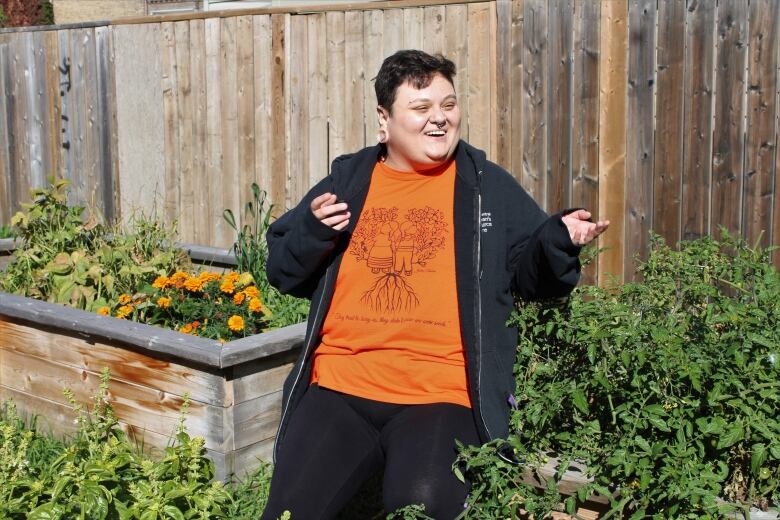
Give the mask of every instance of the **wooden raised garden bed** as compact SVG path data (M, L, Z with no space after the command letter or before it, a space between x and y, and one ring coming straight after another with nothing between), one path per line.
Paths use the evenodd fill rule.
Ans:
M233 474L242 475L258 466L260 459L270 460L281 409L281 388L303 342L305 323L221 344L216 341L0 292L0 402L11 397L23 415L38 415L38 426L60 436L73 432L75 414L63 394L64 386L72 389L78 402L91 405L98 388L101 370L106 366L112 375L109 385L110 401L123 428L147 449L158 450L168 446L174 434L185 394L190 397L185 426L191 435L204 437L209 456L215 461L218 479L227 479Z

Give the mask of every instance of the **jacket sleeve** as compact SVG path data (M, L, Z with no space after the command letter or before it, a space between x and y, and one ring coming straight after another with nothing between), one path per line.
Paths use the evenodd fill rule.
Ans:
M518 296L527 300L534 300L567 296L574 288L579 280L581 267L579 260L580 247L574 245L562 217L573 210L567 210L548 217L523 190L524 204L519 205L521 214L513 216L516 220L510 225L510 243L508 263L512 276L512 290Z
M266 270L269 282L282 293L310 298L316 287L320 274L325 270L327 262L341 232L333 229L319 221L312 212L310 206L312 200L323 193L332 192L332 182L330 176L313 187L296 207L283 215L271 224L267 233L268 255Z

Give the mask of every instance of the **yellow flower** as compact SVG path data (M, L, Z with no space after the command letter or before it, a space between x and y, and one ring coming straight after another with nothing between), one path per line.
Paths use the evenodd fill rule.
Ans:
M232 315L228 320L228 325L229 329L235 332L241 332L244 328L244 322L243 318L237 315Z
M117 311L116 317L122 319L126 318L128 315L132 313L133 309L132 305L124 305L120 307L119 307Z
M248 306L250 311L254 313L257 313L262 312L263 308L264 308L259 298L251 298Z
M247 297L252 298L258 298L260 294L260 293L256 286L250 286L243 290Z
M192 332L193 328L191 324L186 324L180 328L179 331L183 333L188 334Z
M234 284L238 282L240 278L240 276L237 272L233 271L226 273L223 277L223 282L228 281Z
M198 278L191 277L187 279L184 283L184 287L191 292L199 292L202 288L203 282Z
M106 306L103 306L97 309L97 313L101 315L109 315L110 313L110 308Z
M232 294L235 290L234 282L233 282L229 280L224 280L220 286L220 291L221 291L228 294Z
M121 305L125 305L131 302L132 300L131 296L130 296L126 294L123 294L119 296L118 300Z
M178 271L172 275L170 279L170 283L172 283L176 288L180 288L184 286L184 282L189 278L189 274L179 271Z
M233 299L233 303L237 305L241 305L244 301L246 297L244 292L238 292L234 295Z
M171 283L170 279L166 276L158 276L154 281L152 285L153 288L158 289L164 289L170 285Z
M169 307L171 302L171 298L165 297L159 297L156 303L159 307L164 308L164 309Z

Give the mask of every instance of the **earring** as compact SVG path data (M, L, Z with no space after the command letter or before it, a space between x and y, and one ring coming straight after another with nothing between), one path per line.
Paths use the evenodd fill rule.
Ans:
M387 142L388 135L386 130L384 128L380 128L378 131L377 136L377 140L378 142L383 144Z

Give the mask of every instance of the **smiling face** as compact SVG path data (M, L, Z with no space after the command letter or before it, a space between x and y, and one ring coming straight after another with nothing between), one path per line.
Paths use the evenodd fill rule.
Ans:
M459 141L461 116L453 85L442 74L435 74L427 88L417 89L407 81L398 87L391 112L380 106L378 112L380 127L385 129L387 136L387 151L386 164L395 169L405 171L429 169L442 164L451 158Z

